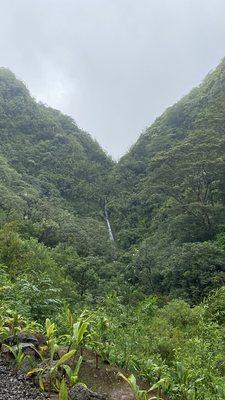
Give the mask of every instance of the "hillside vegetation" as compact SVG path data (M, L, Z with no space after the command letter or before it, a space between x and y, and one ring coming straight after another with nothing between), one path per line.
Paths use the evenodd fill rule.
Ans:
M0 69L0 305L0 339L2 343L24 331L44 335L46 340L46 353L38 353L41 358L27 374L38 376L40 387L45 388L44 373L52 374L52 390L60 391L60 400L64 389L79 381L78 372L84 363L77 353L85 348L95 353L102 360L132 373L128 381L138 400L167 397L171 400L225 400L225 339L225 143L225 60L216 70L208 75L202 84L168 110L149 127L127 154L116 164L87 133L81 130L71 118L34 100L24 85L7 69ZM54 360L61 346L68 348L67 355L54 367ZM18 343L13 351L18 368L24 363ZM115 241L110 240L105 218L106 206ZM74 374L70 373L66 362L75 357L78 364ZM151 388L151 392L138 388L134 375L140 380L140 386Z
M216 70L207 76L202 84L164 113L140 138L127 155L122 158L114 170L113 175L115 186L110 205L112 223L120 247L130 254L129 264L138 287L142 286L146 294L161 293L171 297L180 297L197 304L212 289L224 283L224 264L225 200L224 195L225 161L224 155L225 143L225 61L222 62Z

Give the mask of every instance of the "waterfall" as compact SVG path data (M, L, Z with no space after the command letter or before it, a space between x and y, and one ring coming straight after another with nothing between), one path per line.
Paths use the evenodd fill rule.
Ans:
M105 204L104 209L105 219L107 224L109 235L110 240L113 241L114 241L114 238L111 227L109 220L107 206L106 198L105 200Z

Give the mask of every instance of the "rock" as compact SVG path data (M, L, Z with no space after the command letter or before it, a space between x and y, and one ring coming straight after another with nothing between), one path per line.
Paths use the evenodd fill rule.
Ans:
M35 346L31 343L19 343L19 345L16 345L10 346L11 350L6 346L8 345L3 344L1 350L2 356L5 357L9 358L8 355L8 354L12 356L13 356L13 351L18 352L18 351L20 347L25 355L35 358L33 357L37 356L37 354Z
M32 382L29 382L24 375L19 372L14 372L16 371L11 369L8 365L4 363L2 359L0 359L0 400L45 400L47 396L49 400L50 400L47 395L40 392L37 388L33 386Z
M30 343L37 348L39 347L39 342L37 338L33 335L29 334L25 332L21 332L16 335L9 336L4 342L6 344L12 345L16 345L19 343Z
M1 347L1 352L4 359L10 361L13 357L12 351L13 351L17 352L20 347L25 355L30 357L31 358L39 358L39 355L37 351L39 348L40 343L36 336L30 334L25 332L20 332L16 335L12 335L5 339ZM11 346L11 350L7 347L7 346Z
M70 390L69 395L70 400L105 400L108 398L104 395L101 395L94 392L85 387L85 386L81 384L77 384Z

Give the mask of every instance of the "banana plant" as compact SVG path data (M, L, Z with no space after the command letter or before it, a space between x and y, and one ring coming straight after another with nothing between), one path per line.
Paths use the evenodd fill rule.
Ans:
M47 345L42 347L40 350L40 354L39 354L43 362L44 361L45 361L46 356L46 352L49 358L50 364L52 364L54 359L55 354L58 352L59 348L55 334L57 330L56 325L53 323L48 319L46 319L45 324L46 337L47 337L46 343Z
M153 396L149 397L149 391L145 390L141 390L136 381L136 379L134 375L132 373L128 378L121 373L118 373L118 374L121 378L127 382L131 389L134 395L135 399L136 400L163 400L161 397L157 396ZM152 389L151 387L150 391Z
M187 400L197 400L200 387L205 378L204 376L200 377L195 377L194 371L190 370L187 369L181 362L177 362L174 376L173 381L172 393L179 394L179 396L182 396L182 399Z
M68 400L69 396L68 398L68 390L67 385L65 379L61 379L63 380L60 382L59 392L59 396L58 399L61 400Z
M70 331L71 329L72 331L73 324L75 323L75 319L74 315L68 306L65 311L67 325Z
M63 365L63 367L67 375L69 382L70 386L72 386L76 384L78 380L80 368L84 357L80 356L77 363L74 368L72 368L68 365Z
M167 392L171 386L171 381L169 377L165 377L160 379L154 384L153 384L149 390L150 391L148 392L157 391L157 397L154 398L159 399L157 400L162 399L161 395L162 391Z
M72 327L72 331L71 334L66 334L60 337L66 340L69 344L68 350L73 349L73 348L78 349L81 347L81 354L82 352L82 346L84 342L85 335L88 333L91 317L92 316L87 316L87 312L83 312L80 316L77 322L73 323Z
M51 389L52 385L58 392L59 388L59 381L57 378L57 372L65 367L65 363L67 363L70 359L74 357L76 353L75 349L64 354L59 360L53 364L52 365L51 360L47 359L45 361L45 365L42 367L38 367L31 370L27 373L28 378L29 377L34 375L38 375L39 385L41 390L45 391L45 386L44 377L45 375L49 375L50 379L49 383Z
M52 324L51 321L47 318L45 322L45 325L46 335L48 339L48 340L52 338L55 334L57 330L56 326L53 322Z
M73 326L72 344L72 346L74 346L78 348L82 343L84 338L84 336L88 329L89 323L88 325L88 322L77 321Z
M9 327L4 325L4 323L0 323L0 342L3 342L10 334L10 329Z
M10 332L10 334L14 336L16 339L16 336L22 329L26 324L27 322L21 315L16 312L11 310L7 310L6 312L6 316L4 318L4 326L9 328Z
M23 353L23 350L21 345L15 346L5 345L5 346L13 355L18 369L20 369L23 363L23 362L28 356Z
M60 367L62 366L72 358L74 357L77 351L76 349L70 351L69 352L64 354L54 365L54 366L50 368L51 375L57 372L59 368Z
M105 361L109 362L110 354L111 349L112 345L108 340L108 332L110 324L109 319L105 317L107 316L101 315L99 317L97 313L96 318L97 316L95 323L95 329L92 329L92 330L88 336L88 343L93 350L95 351L96 361L96 369L98 369L99 365L99 357L104 361Z
M156 364L152 359L148 359L144 364L142 363L141 365L136 362L137 365L134 365L134 367L138 367L136 369L141 371L141 376L149 382L157 381L158 382L163 376L167 375L168 371L168 367L165 363L164 361L160 361Z

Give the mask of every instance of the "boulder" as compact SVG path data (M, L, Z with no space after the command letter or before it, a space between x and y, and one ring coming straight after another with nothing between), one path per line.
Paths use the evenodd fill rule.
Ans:
M31 343L19 343L19 345L14 345L9 347L11 348L8 348L6 344L3 344L1 348L1 354L4 359L10 361L13 357L13 351L16 353L21 349L25 355L30 357L33 358L37 357L37 354L35 346Z
M69 396L70 400L105 400L108 398L104 395L101 395L90 390L88 388L81 384L77 384L72 388L70 389Z
M35 336L25 332L21 332L16 335L7 337L4 341L5 344L14 345L20 344L23 343L28 343L32 344L35 348L38 348L39 346L39 342L37 338Z

